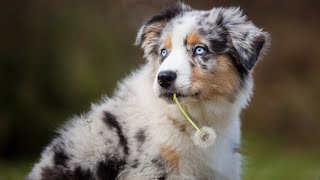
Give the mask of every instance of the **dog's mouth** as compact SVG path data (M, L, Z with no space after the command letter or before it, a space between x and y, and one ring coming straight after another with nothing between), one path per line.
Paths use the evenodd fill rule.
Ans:
M195 98L199 97L200 93L198 92L190 94L186 94L178 92L175 92L176 93L176 97L179 99L191 98ZM169 92L165 92L161 93L159 97L162 98L163 98L170 102L173 102L173 96L174 92L173 92L167 91Z

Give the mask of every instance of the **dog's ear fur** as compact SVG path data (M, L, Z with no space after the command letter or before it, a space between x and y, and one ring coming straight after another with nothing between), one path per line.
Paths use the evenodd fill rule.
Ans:
M233 58L239 62L243 67L249 71L253 68L262 55L269 46L270 42L270 38L268 33L264 32L253 24L242 12L240 8L225 8L221 10L223 19L221 23L222 26L227 29L228 32L231 39L232 47L230 54Z
M172 6L153 16L145 22L139 30L134 44L141 47L145 51L145 55L155 55L156 52L157 54L157 43L162 31L168 22L179 15L180 15L184 12L192 10L191 7L179 2Z

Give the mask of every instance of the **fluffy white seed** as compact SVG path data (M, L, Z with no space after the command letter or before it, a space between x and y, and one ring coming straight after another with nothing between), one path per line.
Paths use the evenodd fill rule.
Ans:
M216 138L216 134L213 128L207 127L205 126L201 128L200 131L196 131L194 134L193 139L194 144L202 148L206 148L210 146L214 143Z

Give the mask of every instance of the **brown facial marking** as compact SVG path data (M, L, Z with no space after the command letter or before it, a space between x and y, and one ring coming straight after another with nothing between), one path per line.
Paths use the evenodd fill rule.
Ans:
M170 148L166 146L161 146L160 149L160 153L163 158L169 167L173 169L177 172L179 172L179 165L180 157L176 150Z
M171 49L172 45L171 38L170 36L167 36L165 40L165 44L164 45L167 50Z
M211 60L217 61L217 64L212 71L204 71L199 68L192 68L192 87L191 91L196 92L201 92L202 99L211 99L217 96L221 96L225 97L232 102L234 95L238 89L240 82L240 80L236 70L230 59L225 55L221 55Z
M187 38L187 43L189 46L193 46L202 42L202 38L201 35L195 32L191 33Z
M159 21L161 22L153 23L152 25L146 26L144 30L145 38L142 44L142 46L144 49L147 45L152 44L153 40L154 42L158 37L159 39L160 34L166 23L163 21Z

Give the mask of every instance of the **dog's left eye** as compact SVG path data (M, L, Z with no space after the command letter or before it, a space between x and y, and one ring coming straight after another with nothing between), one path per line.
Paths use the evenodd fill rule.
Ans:
M203 55L206 51L203 47L199 46L198 45L195 49L194 53L197 55Z
M160 53L161 57L165 57L167 54L167 50L166 49L162 49Z

